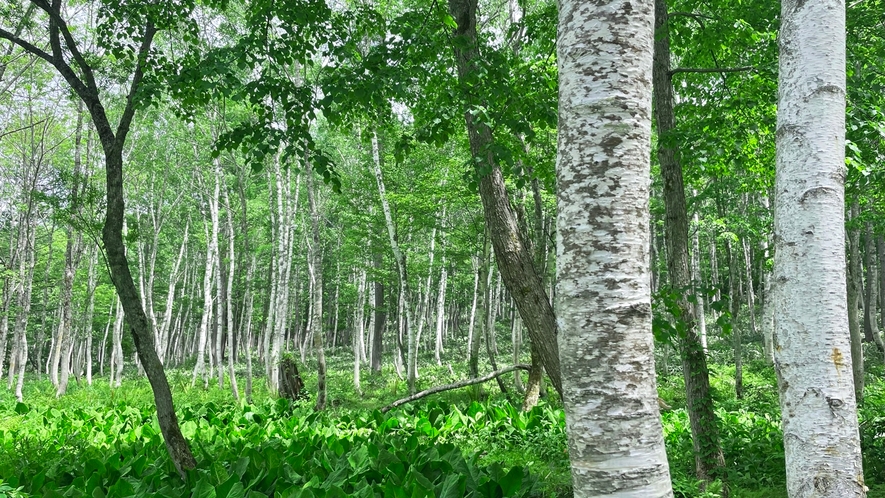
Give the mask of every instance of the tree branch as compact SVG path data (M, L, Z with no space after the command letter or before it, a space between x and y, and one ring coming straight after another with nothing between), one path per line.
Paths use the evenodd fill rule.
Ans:
M31 0L31 2L46 12L50 17L50 33L52 36L53 24L64 39L66 45L82 73L85 80L85 85L97 98L99 93L92 68L87 62L80 51L65 21L61 16L60 9L60 2L55 0L51 6L46 0ZM55 8L57 3L58 8Z
M39 124L40 124L47 120L44 119L18 128L13 130L9 131L0 132L0 138L28 129L32 128Z
M669 17L675 17L673 16L682 17L687 17L697 19L715 20L716 18L712 16L697 13L681 11L674 12L670 12L666 15Z
M530 365L518 364L497 370L478 378L468 379L446 385L433 387L410 396L396 401L380 409L381 413L386 413L392 409L417 400L430 395L486 382L508 373L518 370L530 370Z
M742 66L744 67L724 68L679 68L673 69L669 72L671 76L680 73L729 73L749 71L755 70L755 67L751 66Z
M38 57L54 65L53 57L38 47L20 38L14 34L1 28L0 29L0 38L5 39L19 46L29 53Z
M149 22L146 26L142 43L137 56L137 64L133 76L129 91L126 98L126 105L117 128L116 137L115 141L118 146L122 146L126 139L136 108L135 96L139 88L144 75L144 68L152 42L157 30L153 22Z

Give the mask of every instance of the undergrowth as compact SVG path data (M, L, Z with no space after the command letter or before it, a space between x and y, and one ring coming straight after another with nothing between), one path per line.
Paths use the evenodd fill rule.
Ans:
M127 377L122 388L112 389L103 378L91 385L71 385L68 394L58 400L48 380L27 379L24 404L16 403L8 391L0 391L0 497L168 497L223 498L345 496L385 497L462 496L491 497L520 496L571 497L564 412L554 395L526 414L519 410L519 396L502 394L493 381L479 392L469 389L438 394L384 414L377 409L405 395L405 383L390 370L378 375L364 374L361 393L354 389L346 349L329 355L329 411L314 413L310 399L296 404L270 395L257 377L252 402L234 401L228 388L193 386L189 370L172 370L169 375L182 428L200 465L182 481L165 452L154 412L151 390L144 379ZM727 464L726 481L732 498L786 498L783 447L773 369L760 360L744 365L744 399L734 398L734 368L711 363L711 383L720 424L720 436ZM694 464L682 375L667 371L659 379L659 394L673 408L661 414L675 496L713 498L721 495L721 482L703 489L693 474ZM885 497L881 484L885 470L885 387L880 366L872 366L861 412L861 431L870 497ZM419 388L448 383L466 377L464 364L422 367ZM308 388L315 386L312 359L300 367ZM512 387L513 375L505 380Z

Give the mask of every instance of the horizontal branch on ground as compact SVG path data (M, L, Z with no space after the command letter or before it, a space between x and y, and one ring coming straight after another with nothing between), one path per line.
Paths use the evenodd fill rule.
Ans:
M430 395L482 383L487 382L505 374L510 373L516 370L522 370L529 371L531 367L525 364L518 364L494 371L481 377L463 380L450 384L434 387L417 393L408 397L396 401L380 409L381 413L386 413L392 409L417 400Z

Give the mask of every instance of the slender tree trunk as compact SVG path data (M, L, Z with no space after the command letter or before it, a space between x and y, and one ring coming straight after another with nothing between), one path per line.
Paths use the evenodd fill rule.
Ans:
M865 285L865 300L864 327L880 351L880 353L885 353L885 345L879 331L876 308L878 304L877 273L875 269L876 251L873 231L871 222L866 222L864 239L865 247L864 251Z
M110 386L118 388L121 387L124 362L122 347L122 337L124 322L124 310L118 296L116 302L115 319L113 328L112 345L112 356L109 364L110 378Z
M533 257L520 234L516 217L511 208L503 174L493 151L494 140L491 129L470 110L464 109L465 121L486 222L489 230L497 264L505 284L516 303L529 334L537 346L547 372L558 393L562 394L562 381L560 373L556 318L539 273L534 264ZM471 81L478 76L481 55L478 44L477 21L477 2L473 0L448 0L449 12L458 24L453 33L457 40L453 44L458 74L467 104L471 108L484 105Z
M701 256L699 235L700 227L699 216L696 208L692 218L693 223L692 236L691 269L693 288L695 293L698 319L698 323L699 337L703 351L706 353L707 349L707 330L705 310L705 300L704 293L700 292L702 281L700 269L700 262ZM697 192L693 192L695 196Z
M845 3L838 0L814 2L783 0L781 8L779 75L774 231L776 244L773 279L778 283L776 307L775 351L786 459L787 492L790 497L845 498L865 496L856 402L851 372L850 339L846 331L848 322L844 246L845 94Z
M409 306L410 294L405 257L398 243L396 231L387 197L382 173L377 133L372 132L372 145L374 162L375 176L387 228L389 239L396 264L400 282L399 315L400 323L405 325L403 332L408 342L408 355L407 376L410 395L417 392L416 386L417 370L417 346L414 333L414 323L410 316L411 312Z
M203 310L200 321L199 334L197 341L197 358L192 377L192 385L195 384L198 378L203 379L204 386L208 384L208 379L206 365L206 348L209 337L209 329L211 325L213 306L213 295L212 291L215 272L214 268L216 263L215 252L217 252L217 247L213 243L217 238L212 238L204 220L204 234L208 243L203 282Z
M671 287L683 296L679 301L677 321L681 323L685 331L680 345L686 390L687 411L689 415L694 451L697 477L707 483L722 476L722 469L725 463L719 440L718 425L709 384L709 375L705 355L697 330L697 317L695 308L685 295L691 288L688 243L688 224L682 167L678 160L676 146L672 132L675 127L673 87L670 69L670 54L667 0L655 0L655 36L653 74L655 120L659 137L657 154L661 167L665 205L665 228L668 258L667 263Z
M354 316L353 353L354 351L354 384L355 390L358 394L362 393L360 378L361 352L363 349L363 342L365 323L365 303L367 288L367 277L365 269L360 271L357 281L357 301Z
M189 220L188 218L178 255L171 271L169 278L165 309L161 323L159 325L158 337L160 342L158 346L161 360L165 364L169 348L169 335L172 322L176 291L177 283L180 276L180 272L181 264L187 251L187 247L189 238Z
M484 334L486 350L489 360L490 365L493 371L498 371L496 359L497 353L495 344L497 305L496 290L491 284L493 277L493 271L490 264L488 274L486 281L486 286L482 291L484 298ZM500 376L496 378L500 391L505 394L508 392L506 385Z
M774 364L774 358L773 341L774 319L772 300L774 283L772 281L768 262L770 258L770 245L769 236L767 233L763 238L762 243L763 261L762 259L763 275L763 289L762 322L762 329L765 359L768 364ZM770 204L768 194L762 196L762 204L766 211L770 211Z
M880 310L882 326L885 327L885 234L879 234L876 239L876 243L878 256L878 268L879 288ZM2 348L0 348L0 352L2 352Z
M562 335L559 344L563 373L563 390L575 497L673 497L657 399L653 347L649 263L649 201L653 8L651 2L586 2L567 0L560 2L557 53L559 72L559 136L556 165L557 179L556 309Z
M439 288L437 295L436 325L434 354L437 365L441 365L441 356L444 350L443 344L444 340L445 314L445 308L446 290L448 274L444 256L443 255L441 267L442 265Z
M318 362L318 377L317 398L314 409L319 412L326 408L326 364L323 344L324 340L323 321L323 271L322 250L319 225L320 221L320 216L318 204L318 195L311 162L307 158L305 174L311 223L311 233L308 246L309 270L311 283L314 290L311 305L311 316L313 343Z
M209 207L212 226L210 243L214 250L213 255L214 261L212 265L214 274L215 288L214 307L213 305L214 319L212 323L214 343L214 361L219 389L224 389L223 328L227 305L224 298L224 282L222 272L223 259L221 255L221 248L219 243L220 221L220 197L222 178L220 161L217 157L214 161L214 188L213 197L209 199Z
M252 291L252 281L257 263L257 256L253 253L251 263L244 284L246 288L245 297L246 301L245 312L245 319L243 322L242 334L245 338L247 374L244 395L247 403L252 403L253 377L252 354L252 344L253 340L252 325L254 298L254 294Z
M860 402L863 398L864 376L864 368L862 342L863 338L858 313L862 292L861 275L862 271L860 251L860 234L858 228L851 228L848 232L848 244L849 248L846 285L848 324L853 375L855 399ZM850 214L852 221L859 216L859 209L857 201L853 201L850 208Z
M468 341L468 377L475 378L479 376L478 362L480 342L483 337L486 325L486 292L488 272L489 243L487 233L483 233L483 252L481 258L475 258L474 268L476 273L474 289L474 293ZM478 321L479 327L475 327Z
M96 270L97 258L97 248L90 244L88 269L87 278L87 307L86 314L84 318L84 332L86 340L85 351L85 364L87 384L92 386L93 362L92 352L93 342L93 322L95 303L95 293L97 281L97 274Z
M234 353L235 337L234 333L235 327L233 306L234 298L233 293L235 270L235 234L233 224L233 212L227 187L224 187L224 201L227 207L227 225L228 251L228 275L225 298L227 341L228 346L230 350L228 353L228 373L232 394L235 400L239 400L239 395L234 366Z
M733 325L732 330L733 356L735 368L735 395L737 399L743 399L743 391L742 334L738 319L743 298L743 284L740 269L735 250L730 241L727 244L729 263L729 267L730 275L729 279L730 289L729 288L731 321Z
M374 373L379 374L382 368L383 338L383 332L385 327L386 315L384 308L384 284L378 280L376 275L376 279L373 283L374 289L373 312L373 323L371 365L371 369ZM376 256L374 260L376 271L381 269L381 260L380 256Z
M753 286L752 265L752 257L751 248L748 239L745 237L741 239L743 252L745 276L746 301L748 305L748 313L750 328L750 334L755 337L757 333L755 314L755 295Z
M520 363L520 359L522 346L522 324L520 319L514 308L511 308L511 331L512 353L512 362L514 365ZM522 381L521 373L517 371L514 378L514 387L517 392L523 392L524 388Z

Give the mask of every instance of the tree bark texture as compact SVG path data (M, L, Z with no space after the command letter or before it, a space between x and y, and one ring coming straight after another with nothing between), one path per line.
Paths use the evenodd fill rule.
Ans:
M660 163L663 182L668 273L672 289L681 295L678 306L681 315L674 317L684 328L684 336L679 339L686 390L686 401L690 422L694 448L697 478L708 482L719 477L724 466L724 459L719 440L718 425L709 384L709 375L705 354L697 330L696 310L686 296L691 292L691 277L689 263L688 219L687 215L683 174L673 133L675 125L673 87L671 78L668 16L666 0L655 0L655 38L653 71L654 105L655 120L659 137L657 155Z
M875 269L876 255L875 243L872 223L867 221L865 225L864 242L865 299L864 316L864 323L865 333L869 335L881 353L885 353L885 345L881 336L877 321L878 291L877 273Z
M775 200L775 260L773 277L779 287L775 309L775 362L778 379L786 459L787 490L790 497L843 498L865 497L855 395L852 377L846 289L844 230L845 124L846 67L845 50L845 4L840 0L805 1L783 0L781 11Z
M860 320L858 311L861 306L862 290L862 268L860 250L860 234L858 228L850 228L848 232L848 237L847 296L848 329L849 335L855 398L859 401L863 399L864 373L863 350L863 339ZM856 201L851 204L849 212L852 220L859 218L859 207Z
M586 2L560 1L557 53L559 69L559 140L557 152L557 253L555 302L561 335L559 347L563 377L564 403L575 497L673 497L658 405L654 364L649 266L649 219L653 2Z

